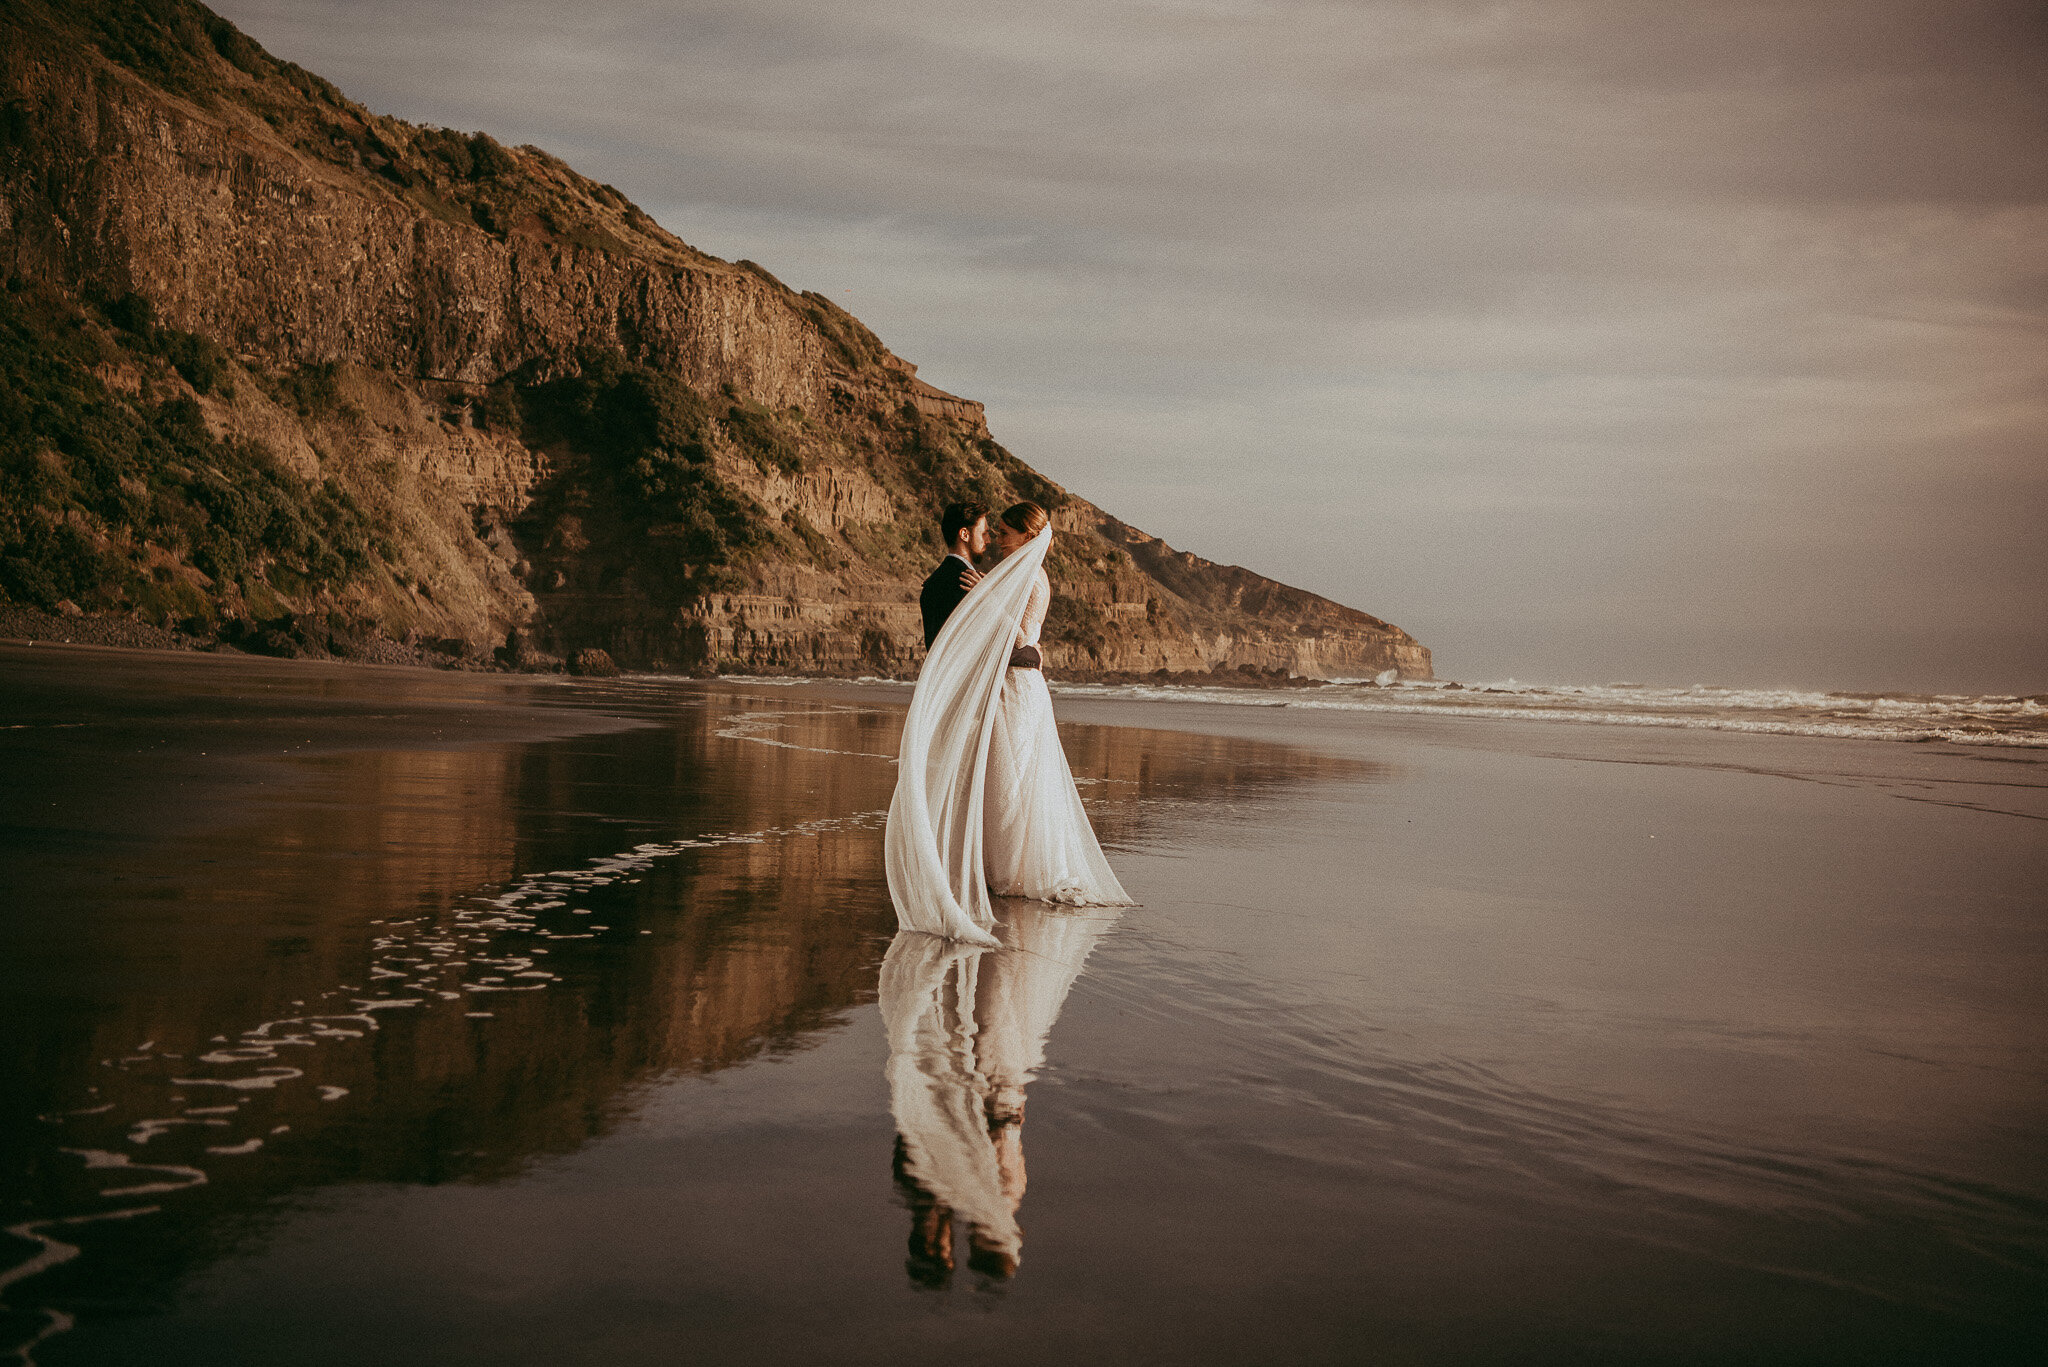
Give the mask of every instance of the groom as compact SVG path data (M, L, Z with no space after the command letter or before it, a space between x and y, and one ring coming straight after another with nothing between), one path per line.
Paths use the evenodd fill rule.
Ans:
M972 561L986 552L989 540L986 510L976 503L956 502L944 507L939 527L949 553L924 581L919 599L928 651L951 613L982 576ZM1035 647L1027 646L1014 649L1009 662L1012 667L1041 668L1041 655Z

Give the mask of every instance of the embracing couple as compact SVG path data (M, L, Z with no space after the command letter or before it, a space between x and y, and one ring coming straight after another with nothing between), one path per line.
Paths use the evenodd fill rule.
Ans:
M1043 565L1053 534L1045 509L1025 501L1007 508L991 528L981 509L961 503L947 507L940 526L952 552L927 581L921 600L929 649L906 720L884 846L889 886L902 928L996 948L991 894L1075 905L1132 905L1100 850L1059 742L1038 648L1052 590ZM992 542L1001 560L984 575L972 562Z

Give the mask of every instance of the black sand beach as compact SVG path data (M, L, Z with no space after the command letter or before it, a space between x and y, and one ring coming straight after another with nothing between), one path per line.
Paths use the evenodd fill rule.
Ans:
M1006 947L971 963L897 946L879 846L905 689L854 685L546 680L36 646L0 648L0 845L7 859L0 1062L0 1326L40 1364L884 1362L961 1353L1008 1362L2028 1362L2048 1339L2048 922L2048 751L1062 697L1063 740L1111 859L1141 906L1118 915L1007 907ZM1022 1189L1010 1268L966 1227L976 1202ZM989 1149L942 1153L947 1117L984 1115Z

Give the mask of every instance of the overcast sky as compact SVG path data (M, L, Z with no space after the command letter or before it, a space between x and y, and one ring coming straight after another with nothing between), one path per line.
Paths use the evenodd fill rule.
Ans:
M1433 648L1443 677L2048 692L2048 5L1904 0L1349 3L1345 0L579 1L229 0L216 6L275 52L321 73L374 110L542 146L627 194L689 243L839 299L935 384L984 401L997 438L1063 484L1177 546L1315 590L1397 622Z

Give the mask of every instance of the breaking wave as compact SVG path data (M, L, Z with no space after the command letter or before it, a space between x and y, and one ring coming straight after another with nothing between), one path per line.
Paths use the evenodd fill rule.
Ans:
M1054 691L1066 695L1285 708L1726 731L1855 739L2035 748L2048 748L2048 696L1826 692L1698 686L1673 689L1622 682L1582 686L1524 684L1512 680L1489 684L1340 680L1309 688L1281 690L1183 685L1054 683Z

